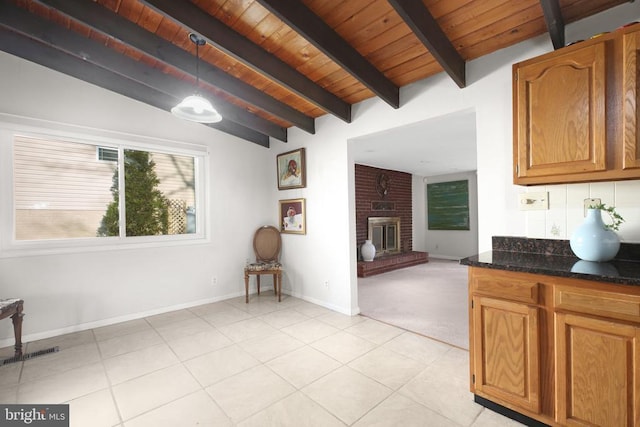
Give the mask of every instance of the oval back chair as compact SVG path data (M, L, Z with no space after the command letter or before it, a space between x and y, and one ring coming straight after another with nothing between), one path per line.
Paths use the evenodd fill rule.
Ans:
M245 302L249 303L249 279L251 275L256 275L257 294L260 295L260 279L261 275L268 274L273 276L273 282L274 292L279 302L281 299L282 266L279 261L279 257L281 249L281 236L279 231L276 227L270 226L262 226L256 230L253 240L253 245L256 261L245 266L244 274L245 284Z

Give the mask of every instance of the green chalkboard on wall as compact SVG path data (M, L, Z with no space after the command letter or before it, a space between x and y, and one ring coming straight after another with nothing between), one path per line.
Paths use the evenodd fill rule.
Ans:
M427 184L428 224L428 230L469 230L469 209L468 180L455 181L429 184Z

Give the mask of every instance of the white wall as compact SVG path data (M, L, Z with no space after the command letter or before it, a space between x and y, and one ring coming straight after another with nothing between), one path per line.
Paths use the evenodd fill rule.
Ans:
M413 209L412 216L412 234L413 250L424 252L428 251L427 247L426 234L427 225L426 216L426 198L424 177L416 175L412 175L412 205Z
M443 73L401 89L401 108L396 110L375 98L353 106L353 122L348 124L328 115L317 119L315 136L294 128L289 131L289 143L273 142L270 151L200 125L183 122L164 112L0 52L0 112L57 122L206 145L211 149L211 221L213 241L203 245L42 256L0 258L0 297L23 297L26 301L25 334L27 340L234 295L243 293L242 265L251 254L251 236L258 225L277 222L277 199L304 197L307 201L307 235L283 235L284 291L345 313L357 313L354 163L348 144L349 139L462 110L476 110L478 153L478 250L490 250L492 235L527 235L527 215L517 209L517 195L524 188L512 185L511 64L552 50L548 37L542 36L466 64L468 88L460 89ZM307 188L278 192L275 179L275 154L301 147L307 147ZM568 41L613 29L640 16L640 3L625 4L592 20L568 27ZM12 333L10 321L0 322L0 345L10 345ZM624 191L638 194L639 184L631 182ZM217 274L219 285L215 288L210 284L211 276ZM628 200L630 209L638 209L640 202ZM567 211L567 202L558 204L559 213ZM115 266L105 273L103 265ZM4 204L8 195L0 194ZM628 223L639 221L628 217Z
M421 186L423 192L426 196L428 184L464 180L468 180L469 196L469 230L428 230L428 220L424 225L425 250L429 252L429 256L435 258L454 259L458 259L470 256L478 253L478 211L477 188L477 180L475 171L468 173L450 174L425 178ZM425 199L422 209L424 217L428 217L428 203Z
M201 125L180 120L167 113L7 54L0 51L0 94L0 122L9 114L26 117L44 131L55 128L82 135L96 132L119 136L140 135L207 146L210 152L210 221L212 241L199 245L32 256L11 256L0 252L0 298L19 297L25 300L24 336L26 341L136 317L169 309L244 294L243 266L246 258L253 256L251 242L254 230L261 224L277 224L275 158L270 150ZM0 164L10 164L11 138L0 123ZM0 346L11 345L13 333L10 320L5 320L0 323ZM0 196L3 204L9 203L10 197L3 184ZM218 286L212 286L211 276L218 276Z

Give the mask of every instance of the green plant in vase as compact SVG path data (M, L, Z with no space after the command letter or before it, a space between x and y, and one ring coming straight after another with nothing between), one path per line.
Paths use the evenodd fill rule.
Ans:
M621 224L625 221L623 217L617 213L616 209L612 206L608 206L603 203L599 203L590 207L593 209L598 209L602 211L607 212L611 220L611 224L604 224L605 228L612 231L618 231Z

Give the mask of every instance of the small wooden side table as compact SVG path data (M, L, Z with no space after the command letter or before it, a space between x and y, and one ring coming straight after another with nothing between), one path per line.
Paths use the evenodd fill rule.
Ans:
M21 342L22 331L23 305L24 301L20 299L0 299L0 320L10 316L11 316L13 323L15 339L15 356L22 356L22 340Z

